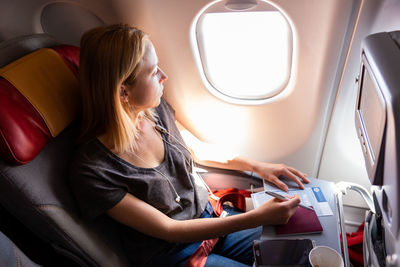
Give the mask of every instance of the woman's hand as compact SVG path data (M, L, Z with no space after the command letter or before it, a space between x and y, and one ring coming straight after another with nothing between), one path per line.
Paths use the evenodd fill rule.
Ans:
M261 162L257 162L257 163L254 167L255 172L256 172L265 180L276 185L279 188L285 191L288 191L288 186L279 179L280 176L284 176L293 181L297 183L301 189L304 189L302 182L307 183L310 181L307 179L305 174L299 171L294 168L287 166L283 164L274 164ZM301 181L296 177L299 177L302 181Z
M272 198L257 208L253 210L249 211L249 213L254 213L258 225L270 225L285 224L289 221L290 217L294 214L300 202L300 197L296 194L287 201L283 201L276 198Z

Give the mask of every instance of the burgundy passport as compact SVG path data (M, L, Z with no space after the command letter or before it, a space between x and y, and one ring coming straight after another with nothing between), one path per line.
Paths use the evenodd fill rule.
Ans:
M318 217L314 210L310 210L300 207L299 206L294 214L289 220L287 224L275 226L275 231L277 235L289 235L300 234L319 233L323 231L323 229Z

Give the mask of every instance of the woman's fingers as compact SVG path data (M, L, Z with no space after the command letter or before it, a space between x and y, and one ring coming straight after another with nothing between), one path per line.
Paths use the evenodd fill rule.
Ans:
M288 191L288 186L278 178L284 175L288 179L295 182L299 187L300 189L304 189L304 186L302 182L307 183L311 182L307 178L305 174L292 167L287 166L283 164L266 164L266 168L265 165L263 170L259 171L260 175L266 180L274 184L279 188L285 191Z
M300 180L291 172L287 169L285 169L283 174L281 174L285 176L289 179L297 183L301 189L304 189L304 186Z
M299 198L298 194L294 194L294 195L289 198L291 198L290 201L291 201L290 205L291 207L295 207L299 205L300 201L300 196Z
M292 167L288 167L289 171L290 171L295 175L302 179L302 180L304 183L308 183L310 182L308 178L307 179L307 175L303 173Z
M288 186L277 177L275 176L273 176L273 177L270 182L271 182L277 186L279 188L284 191L288 191Z

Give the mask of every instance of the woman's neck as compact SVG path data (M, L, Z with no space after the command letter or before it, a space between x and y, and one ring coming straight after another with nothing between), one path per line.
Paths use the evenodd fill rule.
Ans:
M142 112L137 115L133 121L137 130L136 141L136 142L140 142L141 137L144 133L143 132L144 128L146 127L145 124L151 124L154 128L153 124L156 124L151 119L146 116L144 112ZM97 139L104 145L113 152L116 153L124 153L120 151L119 152L115 150L115 141L113 136L109 130L105 133L97 136Z

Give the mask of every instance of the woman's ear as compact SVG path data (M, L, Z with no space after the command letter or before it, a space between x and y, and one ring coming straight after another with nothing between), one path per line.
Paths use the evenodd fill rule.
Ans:
M122 84L120 88L120 98L121 102L125 102L124 103L128 102L128 92L126 86Z

